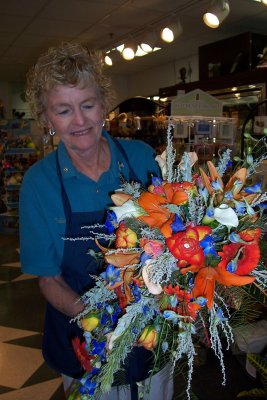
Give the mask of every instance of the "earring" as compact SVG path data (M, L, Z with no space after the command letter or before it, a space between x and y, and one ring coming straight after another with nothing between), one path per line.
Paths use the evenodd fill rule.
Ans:
M50 136L54 136L55 134L55 130L53 128L49 128L49 134Z

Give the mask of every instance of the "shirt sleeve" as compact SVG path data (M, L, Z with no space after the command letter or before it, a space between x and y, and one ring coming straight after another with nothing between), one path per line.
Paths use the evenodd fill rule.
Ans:
M19 219L20 241L20 256L22 271L25 273L41 276L53 276L61 273L60 262L53 239L47 217L44 211L44 207L50 208L48 203L44 205L40 198L42 195L34 183L34 180L31 174L25 174L20 192L19 203Z

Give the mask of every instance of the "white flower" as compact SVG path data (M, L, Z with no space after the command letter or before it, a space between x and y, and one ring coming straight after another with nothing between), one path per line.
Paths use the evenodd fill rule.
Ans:
M109 352L110 351L112 350L114 345L114 341L119 337L115 335L114 332L109 332L111 333L106 334L107 340L106 344L106 348Z
M150 294L157 295L161 293L163 289L162 289L161 285L153 282L149 279L149 270L151 267L151 261L149 260L147 260L142 270L142 276L145 284Z
M143 209L135 202L132 200L128 200L120 206L110 207L110 208L116 215L118 223L119 222L120 222L127 217L137 217L145 214Z
M220 223L221 224L230 227L237 227L239 223L239 221L237 215L233 209L226 204L221 204L220 206L215 208L214 211L214 219Z
M161 170L163 180L164 179L166 179L167 171L167 156L166 149L161 155L157 155L155 158L155 159L158 163Z

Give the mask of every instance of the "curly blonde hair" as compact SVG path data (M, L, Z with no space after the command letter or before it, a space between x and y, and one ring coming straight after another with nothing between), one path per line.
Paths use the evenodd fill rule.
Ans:
M98 51L90 51L80 43L64 42L61 45L49 48L45 53L41 54L36 63L29 71L27 75L26 88L26 99L30 107L33 117L42 125L46 125L43 116L45 110L44 99L44 94L58 85L77 85L81 84L84 86L94 84L99 92L101 102L105 113L109 110L115 97L110 78L104 74L103 69L104 65L103 60L102 53Z

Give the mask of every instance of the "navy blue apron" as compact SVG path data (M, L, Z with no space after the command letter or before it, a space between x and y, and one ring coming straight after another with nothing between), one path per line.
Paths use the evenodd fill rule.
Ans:
M84 340L82 330L78 327L76 323L70 323L70 318L55 309L52 305L48 303L46 309L43 344L43 351L44 359L50 367L62 374L70 376L77 379L81 378L85 372L82 368L73 350L71 342L74 337L79 337L82 341ZM88 274L97 275L100 273L100 266L92 256L87 253L89 248L99 251L93 240L91 241L65 241L62 264L62 276L69 286L80 295L93 286L94 282ZM70 203L64 187L62 176L57 153L57 169L62 191L62 198L66 221L65 237L77 237L81 236L81 226L86 226L98 223L103 223L105 219L105 210L90 212L72 212ZM136 382L143 380L148 377L148 371L150 368L151 352L140 347L136 347L131 353L127 359L125 367L125 378L122 384L129 383L131 387L131 396L132 400L138 399L138 394ZM115 142L119 150L129 167L130 171L130 178L136 181L137 179L128 162L127 156L118 141Z

